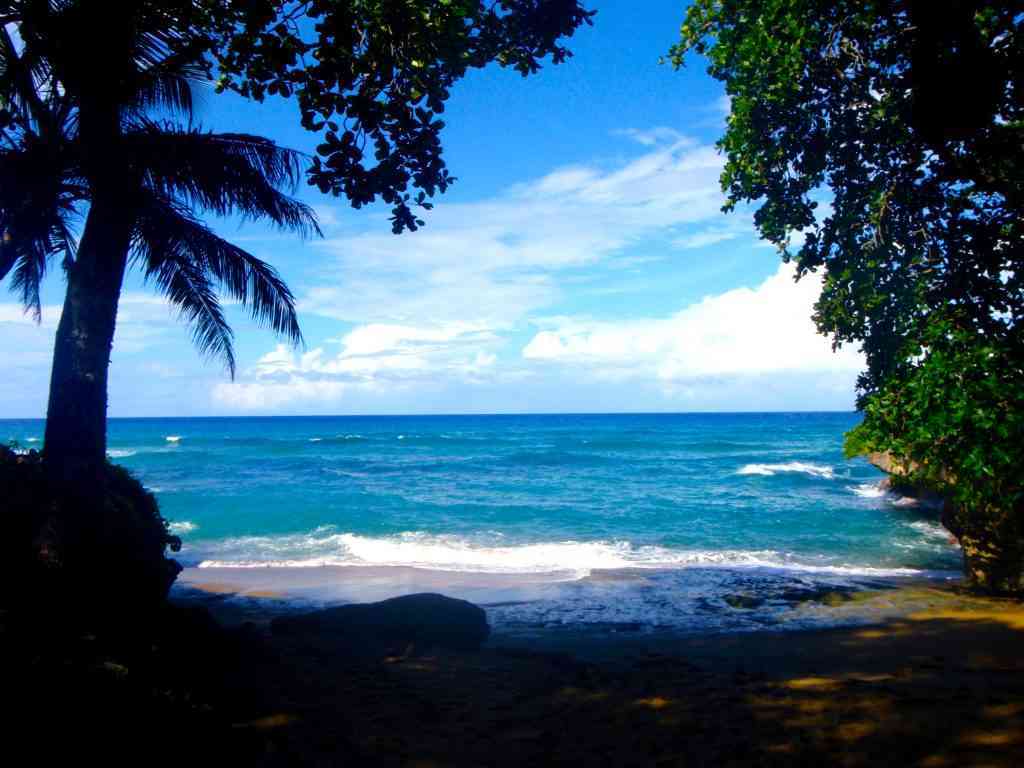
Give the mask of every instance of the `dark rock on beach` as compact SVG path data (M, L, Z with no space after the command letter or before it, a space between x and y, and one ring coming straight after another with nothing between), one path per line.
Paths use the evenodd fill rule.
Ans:
M361 655L386 655L397 652L418 651L435 648L465 651L477 650L488 637L490 630L484 610L466 601L430 593L424 593L398 597L376 603L338 606L305 614L280 617L272 620L271 629L276 636L301 636L305 639L325 641L342 650Z

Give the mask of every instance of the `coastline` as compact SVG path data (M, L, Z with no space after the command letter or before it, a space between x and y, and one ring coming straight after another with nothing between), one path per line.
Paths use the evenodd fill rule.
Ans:
M926 620L931 616L976 615L1004 612L1012 626L1021 604L975 597L961 591L959 582L921 578L907 578L876 583L875 587L852 592L818 591L798 596L787 608L793 619L751 628L700 628L647 625L637 622L504 622L493 618L501 609L540 600L546 588L579 580L558 579L550 574L506 574L440 571L404 566L321 566L302 568L185 568L172 593L173 601L207 608L219 622L229 627L248 624L267 630L273 618L349 603L372 603L403 595L432 592L472 602L483 607L492 626L487 648L562 653L591 660L621 659L650 653L728 659L737 654L718 651L723 647L742 647L755 656L763 655L772 669L784 661L795 638L848 634L901 622ZM628 571L596 571L585 578L599 582L626 583L642 577ZM741 606L731 610L741 615L750 611Z
M1020 601L974 597L951 584L916 583L866 596L860 602L884 601L899 612L868 624L799 631L689 633L568 626L517 634L498 627L479 651L408 650L403 654L357 660L337 651L337 639L324 631L278 637L268 624L280 612L299 608L281 592L266 594L260 588L277 574L246 574L242 591L226 591L227 582L186 580L175 601L207 607L223 624L242 628L266 650L243 664L238 674L258 691L258 714L232 726L287 751L293 764L322 764L324 757L343 754L350 764L400 766L640 764L663 765L919 765L933 767L968 765L1015 766L1024 742L1024 606ZM408 579L417 574L370 573L350 576L363 583ZM290 588L301 588L316 577L292 575Z

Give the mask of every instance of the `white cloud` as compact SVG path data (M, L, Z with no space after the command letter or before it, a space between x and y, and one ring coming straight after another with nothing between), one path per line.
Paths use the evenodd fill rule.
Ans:
M329 239L320 245L334 260L316 274L318 285L301 295L300 310L359 324L396 324L422 326L433 323L463 322L495 329L511 325L563 298L562 274L565 270L594 265L618 255L643 238L672 236L673 232L720 217L722 198L718 181L723 160L712 147L696 143L664 128L643 134L644 138L662 142L628 163L610 169L592 165L563 167L530 182L513 186L495 198L473 203L443 203L430 213L426 229L397 236L378 231Z
M655 392L668 407L737 407L728 397L793 407L794 399L774 385L815 392L813 404L846 401L862 359L848 348L834 355L827 340L817 335L809 316L821 283L811 275L795 286L788 266L760 285L711 296L672 315L621 320L565 316L583 283L590 297L613 293L622 284L613 271L680 256L680 252L756 235L748 213L722 217L719 179L723 160L712 146L698 144L670 129L621 132L648 149L633 160L610 167L597 164L567 166L480 202L439 204L423 230L396 237L377 228L358 234L340 234L317 245L328 254L316 273L316 285L301 293L300 311L354 324L352 330L302 355L280 345L261 358L234 383L222 382L212 390L216 406L245 411L287 410L313 412L377 406L388 411L418 411L442 400L460 409L477 394L500 406L527 397L567 411L579 407L565 381L579 380L606 409L629 409L630 392ZM515 360L499 356L516 333L529 333L531 322L536 329ZM556 307L564 316L535 319Z
M36 325L36 321L32 313L25 310L24 306L19 303L0 303L0 324ZM42 307L41 312L43 324L47 327L55 326L60 317L61 309L60 305L47 305Z
M701 248L738 238L745 232L741 227L717 226L700 230L692 234L676 239L673 244L678 248L685 250Z
M812 306L820 291L820 279L810 274L794 285L794 266L782 264L776 273L755 288L738 288L703 300L667 317L608 322L556 318L545 322L553 327L539 331L521 352L526 360L587 368L597 376L653 379L668 383L716 377L784 372L789 373L834 372L854 373L862 368L862 356L849 346L833 354L829 340L817 333L811 318Z
M659 126L649 129L641 129L629 128L613 132L613 135L621 135L629 138L644 146L656 146L662 144L672 144L681 143L690 144L694 143L674 128L663 126Z
M448 379L472 381L486 375L498 359L490 349L501 340L485 328L467 323L452 323L427 327L387 324L373 324L357 327L340 339L341 351L329 356L321 346L301 355L281 344L258 360L240 382L221 382L214 388L213 397L220 404L240 410L265 410L296 403L337 402L351 389L372 390L401 388Z

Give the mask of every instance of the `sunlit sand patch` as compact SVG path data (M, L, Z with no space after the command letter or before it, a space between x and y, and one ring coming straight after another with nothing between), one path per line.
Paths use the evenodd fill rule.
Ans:
M867 722L858 722L842 723L837 729L837 734L840 739L844 741L857 741L871 735L878 730L878 724Z
M839 687L840 683L837 679L818 677L807 677L789 680L785 683L786 687L797 690L832 690Z
M999 705L995 705L987 707L983 710L985 716L993 718L1006 718L1013 717L1024 712L1024 703L1017 703Z
M251 728L264 729L284 727L292 724L300 720L297 716L286 713L278 713L250 721L232 724L234 728Z
M1024 735L1019 731L1015 732L1011 731L982 731L975 731L969 732L962 737L961 743L966 745L980 747L1004 747L1016 744L1024 744Z
M636 706L642 707L654 710L660 710L672 706L672 700L659 696L655 696L647 698L639 699L634 702Z
M971 622L988 621L996 622L1016 630L1024 631L1024 605L1017 603L1012 605L987 607L981 606L959 609L936 609L912 614L907 618L912 621L926 621L940 619Z

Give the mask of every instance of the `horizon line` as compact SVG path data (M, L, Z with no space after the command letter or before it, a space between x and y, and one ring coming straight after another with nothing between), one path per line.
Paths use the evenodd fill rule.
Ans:
M299 418L313 419L324 418L440 418L463 417L519 417L542 416L671 416L694 415L774 415L797 414L804 415L827 414L858 414L858 409L787 410L733 410L667 411L569 411L426 413L366 413L278 414L234 414L177 416L173 415L109 416L108 421L132 420L213 419L276 419ZM28 417L14 417L2 416L0 421L46 421L46 416Z

